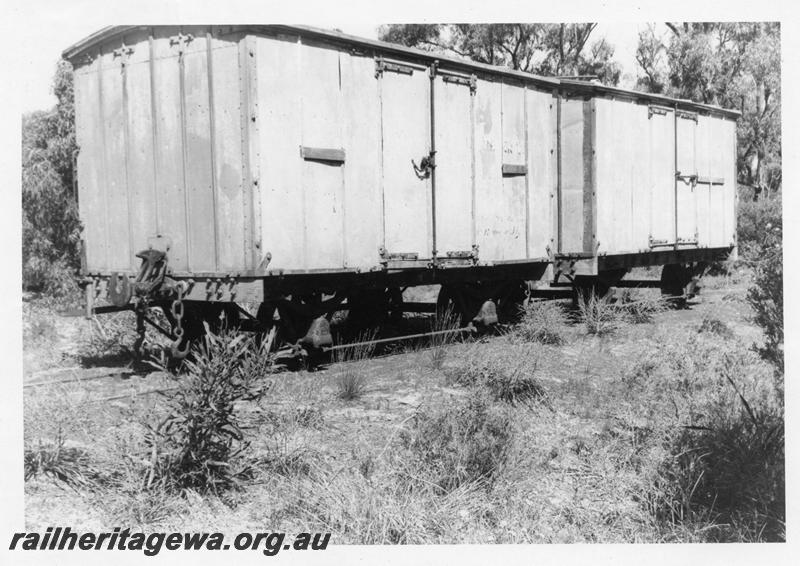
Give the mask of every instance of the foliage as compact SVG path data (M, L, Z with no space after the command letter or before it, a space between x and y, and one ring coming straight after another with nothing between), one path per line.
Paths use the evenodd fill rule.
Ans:
M643 74L636 85L640 89L739 110L743 117L737 121L738 152L737 163L739 182L753 187L757 192L778 190L782 184L781 164L780 24L767 22L754 23L666 23L670 32L667 38L660 36L652 26L640 33L636 56L637 62Z
M747 300L755 313L755 322L764 331L765 342L760 351L764 358L773 363L779 373L783 374L784 353L783 258L782 223L764 225L759 254L759 260L756 264L753 282L747 294Z
M44 291L53 296L66 296L75 290L74 274L79 265L80 224L76 202L72 195L72 158L76 148L74 125L74 109L71 66L65 61L59 61L52 89L58 100L53 110L30 113L22 118L22 229L23 283L25 288Z
M665 311L667 307L663 298L650 296L644 294L633 289L623 289L619 296L617 306L621 312L622 317L635 324L640 324L653 322L655 315Z
M577 303L577 319L584 327L587 333L600 336L614 331L618 325L619 319L619 315L615 306L608 298L599 296L593 291L586 293L582 292L578 292Z
M589 39L597 24L593 23L572 24L394 24L382 27L379 33L381 40L457 56L488 64L501 66L542 75L595 76L604 84L617 85L621 74L621 67L613 60L614 48L603 38L589 45Z
M74 387L63 386L54 391L29 393L25 398L24 427L24 476L26 481L41 476L49 476L68 485L75 486L92 486L94 475L91 460L83 447L75 444L75 439L91 430L93 424L91 420L92 413L85 395L79 395Z
M566 320L560 305L552 301L540 300L531 300L525 307L522 318L515 330L522 339L527 341L553 345L561 345L564 341L562 334L566 326Z
M271 352L272 341L268 338L259 344L256 338L227 330L216 336L208 328L201 343L192 350L192 358L184 361L185 373L175 378L176 388L168 395L168 415L155 424L148 424L151 459L147 482L148 487L157 485L171 491L190 490L218 493L238 486L241 478L246 477L251 471L248 466L236 467L237 462L247 447L236 410L236 403L261 400L271 385L264 378L274 370L274 356Z
M740 191L737 222L737 241L739 253L743 260L749 263L756 261L761 257L761 252L765 239L766 234L769 230L782 225L782 198L780 193L761 197L756 200L752 199L752 191L746 190Z
M351 401L360 398L364 393L366 389L366 378L362 373L348 369L338 375L336 380L337 388L337 397L346 401Z
M506 460L513 432L510 420L506 413L491 404L484 396L471 396L465 401L449 401L445 404L422 410L416 414L412 430L401 433L401 443L412 454L413 470L421 469L446 494L466 484L473 482L490 483L499 472Z

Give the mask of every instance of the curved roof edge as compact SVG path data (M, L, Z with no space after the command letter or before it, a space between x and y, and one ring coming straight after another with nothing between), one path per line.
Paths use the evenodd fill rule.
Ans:
M742 115L738 111L678 98L609 86L583 81L542 76L477 62L459 59L400 45L349 35L341 32L321 29L303 25L270 24L229 25L240 30L263 31L279 31L323 39L337 43L355 45L397 55L419 59L430 62L437 61L449 68L477 71L509 77L522 81L552 88L565 88L571 91L587 94L618 96L636 100L645 100L685 109L718 114L735 119ZM86 51L104 42L137 30L143 30L154 27L178 27L179 23L164 25L142 25L110 26L102 29L69 47L62 52L62 57L72 62ZM219 24L186 24L187 28L208 27Z

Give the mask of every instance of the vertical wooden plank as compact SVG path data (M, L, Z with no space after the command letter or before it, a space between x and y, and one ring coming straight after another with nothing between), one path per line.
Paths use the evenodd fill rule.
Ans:
M209 88L208 82L209 70L205 36L198 36L193 39L183 54L183 71L185 147L185 184L188 195L189 234L191 269L195 271L217 271L216 230L213 166Z
M606 99L600 98L595 101L596 119L596 134L599 154L596 171L597 217L597 237L599 241L598 253L614 253L618 248L616 239L618 230L616 223L619 213L617 209L619 205L619 171L627 164L624 145L624 136L618 134L623 128L619 122L619 103Z
M245 249L249 249L249 267L253 269L264 269L268 267L262 240L262 196L260 174L260 158L261 137L259 132L260 116L258 101L258 72L256 60L257 48L256 36L248 35L239 40L240 98L240 122L242 145L242 175L244 186L244 215L246 219L245 242Z
M438 255L443 256L452 251L467 251L471 249L472 241L471 165L472 157L472 142L470 134L472 123L470 118L472 98L469 85L445 82L440 74L435 80L434 91L435 98L436 142L436 222Z
M584 252L584 236L585 230L584 213L584 117L583 100L561 98L561 194L560 211L561 215L560 252L565 253Z
M631 187L631 238L627 252L637 252L647 250L649 245L649 237L651 230L651 191L649 185L649 163L650 155L648 112L647 105L629 103L627 107L629 122L631 142L631 166L628 181Z
M710 247L711 241L711 211L710 207L711 191L715 188L706 183L698 183L695 189L697 230L699 247ZM707 116L699 116L698 121L696 141L696 162L697 174L701 177L711 177L711 170L710 141L711 137L711 119Z
M520 260L526 257L526 175L504 176L502 182L502 192L498 195L497 215L495 219L497 230L495 248L499 253L497 259L510 260ZM502 101L502 140L501 173L503 164L522 165L526 164L525 131L525 110L524 85L502 83L501 91Z
M127 271L132 270L131 229L129 213L127 178L127 153L125 143L125 114L123 102L123 74L120 61L110 51L102 55L100 89L104 151L105 175L106 208L108 253L107 258L107 268L111 270Z
M74 75L76 141L79 149L77 166L78 170L78 194L86 255L86 267L91 272L98 272L106 267L106 253L105 234L107 221L103 196L103 161L102 122L99 110L100 106L98 79L99 58L94 61L76 69Z
M651 191L651 226L652 238L658 242L667 243L674 243L675 209L675 171L674 156L675 152L674 111L665 109L663 114L653 113L649 118L650 148L650 175L649 184Z
M595 188L596 170L596 154L595 99L584 100L583 107L583 159L584 163L583 172L583 252L595 254L597 250L595 245L597 232L596 231L597 225L595 200L596 194Z
M346 222L344 227L347 244L345 266L368 269L378 264L378 249L383 245L382 236L381 149L381 114L378 87L380 82L374 78L375 64L373 58L341 53L342 73L342 115L344 122L343 144L346 149L344 206Z
M246 197L248 193L243 183L242 158L241 111L247 112L240 105L240 74L237 38L230 40L212 38L211 43L212 72L210 76L212 83L211 99L214 104L213 120L214 146L217 223L217 246L219 257L219 269L223 271L246 270L250 265L249 227L245 227L245 218L249 217L251 204Z
M262 203L262 230L263 252L272 254L270 269L300 269L305 265L304 248L304 193L298 190L301 185L301 161L299 157L299 148L302 144L301 134L300 105L299 45L296 38L258 37L256 41L256 54L259 115L255 116L260 123L261 152L259 162Z
M161 227L161 235L170 239L172 243L169 253L169 263L175 271L186 271L190 269L188 249L187 226L183 174L183 141L181 121L180 74L177 51L170 43L169 37L178 33L178 28L160 28L153 38L152 47L152 82L153 118L156 123L154 131L155 138L156 176L158 180L159 216Z
M344 268L345 243L344 238L344 226L345 218L343 186L344 180L343 170L346 164L305 160L302 165L302 189L305 194L305 253L307 269L334 268ZM343 148L341 99L342 95L338 50L307 44L304 39L300 45L303 77L301 88L302 112L300 117L302 125L302 145L307 147L330 148ZM300 159L299 149L295 159Z
M385 248L391 253L418 253L420 259L430 257L432 250L432 217L430 179L419 179L415 173L411 161L419 164L430 150L430 80L425 70L414 70L413 74L409 75L387 71L381 73L383 170L383 180L385 219Z
M553 230L552 204L554 200L554 187L557 182L555 161L556 153L556 138L555 134L556 122L555 100L551 93L537 91L529 88L526 96L528 128L529 226L529 256L535 258L547 257L548 245L552 250Z
M736 122L731 119L720 119L722 123L722 135L720 139L720 147L723 152L723 160L724 167L722 177L726 180L723 186L724 196L724 206L725 228L723 246L730 246L736 243L736 201L737 197L736 176L736 145L737 141Z
M476 242L479 247L479 256L482 261L502 260L505 256L503 246L504 240L500 233L503 214L502 206L503 201L502 154L503 141L502 132L502 109L501 104L502 84L479 78L475 98L475 210Z
M133 37L126 37L126 43L134 49L126 61L125 85L127 96L127 161L128 171L127 180L131 206L132 250L134 254L148 247L148 239L157 235L157 200L153 197L159 193L153 187L154 180L153 113L151 106L149 42L146 35L138 35ZM134 266L139 262L134 258Z
M679 240L690 241L695 239L697 230L696 213L696 198L695 189L691 182L682 180L676 180L677 192L677 236ZM695 150L697 123L692 119L679 115L677 121L677 170L682 175L694 175L697 171Z

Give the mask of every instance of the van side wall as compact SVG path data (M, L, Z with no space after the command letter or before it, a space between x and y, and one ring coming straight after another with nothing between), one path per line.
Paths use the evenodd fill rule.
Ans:
M647 252L677 243L690 248L727 248L735 245L735 122L729 119L680 111L664 107L598 97L594 99L595 106L597 239L597 255L629 254ZM683 177L676 180L676 173Z
M426 62L387 58L388 68L379 71L375 59L384 55L331 44L302 36L279 33L249 37L255 46L255 122L260 142L254 160L258 170L263 251L271 255L269 270L301 271L380 268L381 251L430 259L435 245L438 257L468 253L477 245L480 262L545 261L554 245L553 224L556 182L556 114L554 94L498 77L480 75L471 79L442 67L431 80ZM418 166L431 149L432 114L435 139L436 183L434 204L432 179L415 176L412 161Z
M169 261L174 273L233 273L253 270L259 260L259 251L254 248L254 226L252 186L247 165L247 75L240 64L242 34L211 34L211 28L192 28L190 32L160 26L149 31L137 31L97 48L75 68L76 133L78 146L78 191L84 234L87 273L136 272L140 262L134 254L149 247L169 247Z

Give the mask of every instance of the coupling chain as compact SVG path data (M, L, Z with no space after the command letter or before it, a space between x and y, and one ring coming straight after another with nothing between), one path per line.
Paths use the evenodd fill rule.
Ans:
M184 306L183 302L184 292L182 285L177 285L177 299L171 302L171 312L176 322L175 334L176 336L176 343L180 343L184 334L184 330L182 325L182 321L184 314Z

